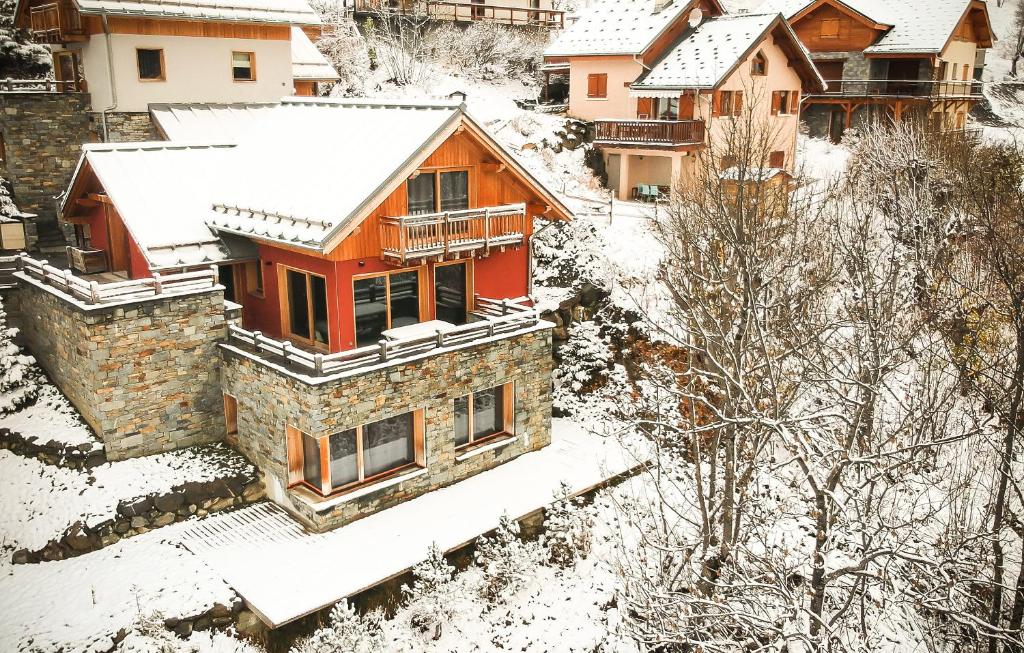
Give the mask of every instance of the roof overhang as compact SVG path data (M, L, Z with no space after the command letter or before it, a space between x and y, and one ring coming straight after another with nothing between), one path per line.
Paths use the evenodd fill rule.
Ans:
M872 29L884 31L891 29L893 25L881 23L868 16L857 11L840 0L815 0L789 18L789 23L794 24L800 21L823 6L827 5Z

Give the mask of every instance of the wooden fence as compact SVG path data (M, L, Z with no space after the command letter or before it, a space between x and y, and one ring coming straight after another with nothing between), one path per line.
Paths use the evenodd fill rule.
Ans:
M394 340L381 339L378 344L332 354L312 353L296 347L290 342L268 338L258 331L249 331L235 325L229 325L229 342L242 345L261 355L268 354L300 367L316 376L322 376L355 370L389 362L397 362L421 354L439 351L444 348L468 344L478 340L509 334L538 324L540 319L536 309L508 300L495 300L477 296L474 314L479 320L444 331L439 330L433 335Z

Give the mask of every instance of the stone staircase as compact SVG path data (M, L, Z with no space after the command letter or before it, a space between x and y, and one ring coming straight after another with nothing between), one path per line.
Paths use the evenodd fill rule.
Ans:
M68 243L60 226L55 220L40 220L37 224L37 232L38 238L33 251L52 261L62 260L66 253L66 248Z

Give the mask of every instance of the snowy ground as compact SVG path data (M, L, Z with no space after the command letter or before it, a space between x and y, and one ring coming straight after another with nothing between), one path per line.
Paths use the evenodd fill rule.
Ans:
M28 440L34 440L41 444L53 442L69 447L78 447L90 450L102 449L103 445L84 422L67 399L51 383L45 383L41 386L37 402L12 414L0 416L0 428L6 428L18 433Z

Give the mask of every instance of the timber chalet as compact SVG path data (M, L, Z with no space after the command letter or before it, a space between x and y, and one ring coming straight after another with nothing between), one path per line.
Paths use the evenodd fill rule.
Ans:
M151 115L167 142L86 145L61 208L61 219L75 226L77 270L65 274L34 259L22 259L20 301L32 351L104 440L111 457L140 455L190 442L228 439L260 467L270 498L314 528L330 528L491 468L550 443L551 327L529 306L530 242L534 220L568 220L571 212L511 157L456 103L291 99L278 104L224 105L153 105ZM210 348L206 340L166 352L178 370L171 407L152 391L169 371L157 362L166 343L131 354L135 341L114 342L130 360L102 361L96 376L69 373L82 347L53 340L61 322L82 324L76 338L105 323L125 334L144 312L143 337L210 292L214 297L210 315L228 313ZM205 308L188 308L166 337L195 336L216 318L197 319ZM157 424L134 426L104 418L125 402L137 413L151 409ZM209 375L213 386L191 390L179 372L189 367L198 378ZM182 438L156 445L146 433L183 433ZM106 375L125 374L121 383L104 387ZM66 359L46 352L59 347L71 350ZM159 312L146 311L147 302L162 302ZM88 405L114 398L118 405Z

